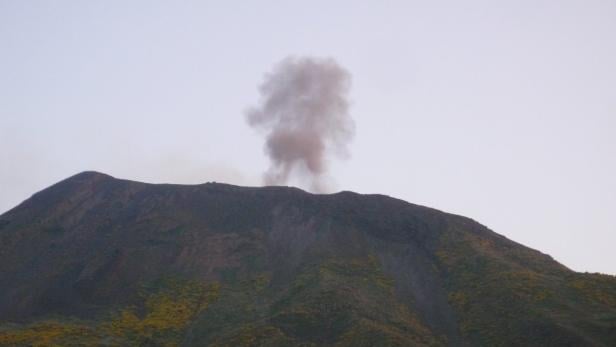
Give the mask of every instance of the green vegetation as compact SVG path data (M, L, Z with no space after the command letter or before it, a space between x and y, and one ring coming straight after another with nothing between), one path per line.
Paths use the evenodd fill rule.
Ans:
M304 265L287 288L273 287L271 273L263 272L244 278L236 271L226 282L209 284L173 279L165 279L142 285L141 301L95 322L65 319L47 320L24 326L5 326L0 332L0 345L12 346L95 345L176 346L182 342L220 346L371 346L444 345L444 338L435 338L408 306L395 299L394 282L382 273L378 260L373 255L365 258L329 258L319 262Z
M237 279L223 284L219 298L194 326L193 335L198 344L213 346L407 346L411 345L426 346L437 346L446 344L443 337L435 338L432 333L408 307L397 299L394 293L394 282L383 273L376 257L370 256L363 258L333 257L302 265L297 273L290 279L290 283L282 286L276 285L270 273L260 273L241 280Z
M616 310L616 284L616 279L614 276L599 274L584 273L582 274L577 274L569 282L571 287L575 288L579 295L595 304L608 307Z
M504 346L515 345L536 346L569 345L609 345L616 340L616 318L610 321L609 317L616 317L616 279L611 276L573 273L554 262L545 260L545 255L523 247L510 247L509 241L454 229L443 235L437 256L446 276L450 303L458 312L460 332L476 346Z
M204 283L168 278L141 285L140 301L95 321L84 321L66 318L40 321L25 326L7 325L0 328L0 346L134 345L139 346L172 346L185 345L230 346L447 346L447 338L434 334L417 315L412 302L400 302L393 279L385 275L376 256L370 255L365 257L315 257L313 262L302 264L291 277L282 282L270 272L245 273L239 268L221 269L222 282ZM448 288L448 300L458 313L458 325L461 335L477 346L542 345L577 345L610 344L610 332L616 327L616 282L612 276L593 274L576 274L557 267L541 267L542 255L530 250L526 252L515 250L516 256L512 257L502 250L498 240L485 240L475 235L452 232L442 237L437 257ZM597 331L601 337L595 341L584 337Z
M196 315L206 310L209 304L217 299L219 288L218 283L206 284L190 281L182 281L166 279L155 284L156 290L152 292L152 286L144 287L143 308L144 314L140 315L138 307L126 308L115 314L108 320L103 320L97 323L89 322L61 320L48 320L36 323L23 327L4 327L0 332L0 345L13 346L56 346L79 345L150 345L175 346L179 344L185 330Z

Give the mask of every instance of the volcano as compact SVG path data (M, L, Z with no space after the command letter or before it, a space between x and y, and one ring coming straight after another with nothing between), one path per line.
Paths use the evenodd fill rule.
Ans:
M96 345L187 346L616 346L616 278L608 275L574 272L547 255L510 240L471 219L381 195L364 195L351 192L313 194L291 187L244 187L215 183L196 185L149 184L119 179L98 172L83 172L45 189L0 216L0 346Z

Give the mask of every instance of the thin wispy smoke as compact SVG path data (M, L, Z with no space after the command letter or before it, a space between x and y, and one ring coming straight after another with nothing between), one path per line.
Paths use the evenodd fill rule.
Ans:
M270 167L264 175L264 184L269 185L278 185L287 183L294 176L308 183L309 189L315 192L323 192L325 188L325 175L327 171L327 160L332 156L346 158L349 154L347 146L354 135L354 123L348 112L349 104L347 97L351 81L351 75L334 60L308 57L288 57L276 65L271 72L267 74L259 90L261 97L260 106L249 109L246 113L248 124L265 132L266 137L265 150L270 159Z

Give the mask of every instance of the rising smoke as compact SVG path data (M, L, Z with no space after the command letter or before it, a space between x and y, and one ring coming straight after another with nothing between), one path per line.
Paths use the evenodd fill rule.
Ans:
M347 97L351 80L350 74L333 60L307 57L289 57L278 63L270 73L265 76L265 80L259 88L261 103L259 107L249 109L246 113L248 124L265 132L266 137L265 150L270 159L270 167L264 175L264 184L269 185L277 185L286 184L293 176L308 183L310 191L323 192L326 188L325 179L327 171L327 159L333 155L340 158L346 158L349 154L347 146L354 135L354 123L348 112L349 104Z

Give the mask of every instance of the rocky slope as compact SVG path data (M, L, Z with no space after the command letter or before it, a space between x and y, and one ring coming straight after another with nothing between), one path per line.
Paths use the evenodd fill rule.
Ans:
M504 238L470 219L419 206L385 196L344 192L328 195L315 195L293 188L278 187L250 188L212 183L200 185L157 185L121 180L95 172L83 172L42 191L0 217L0 345L19 345L287 346L616 346L616 278L607 275L574 273L548 256Z

